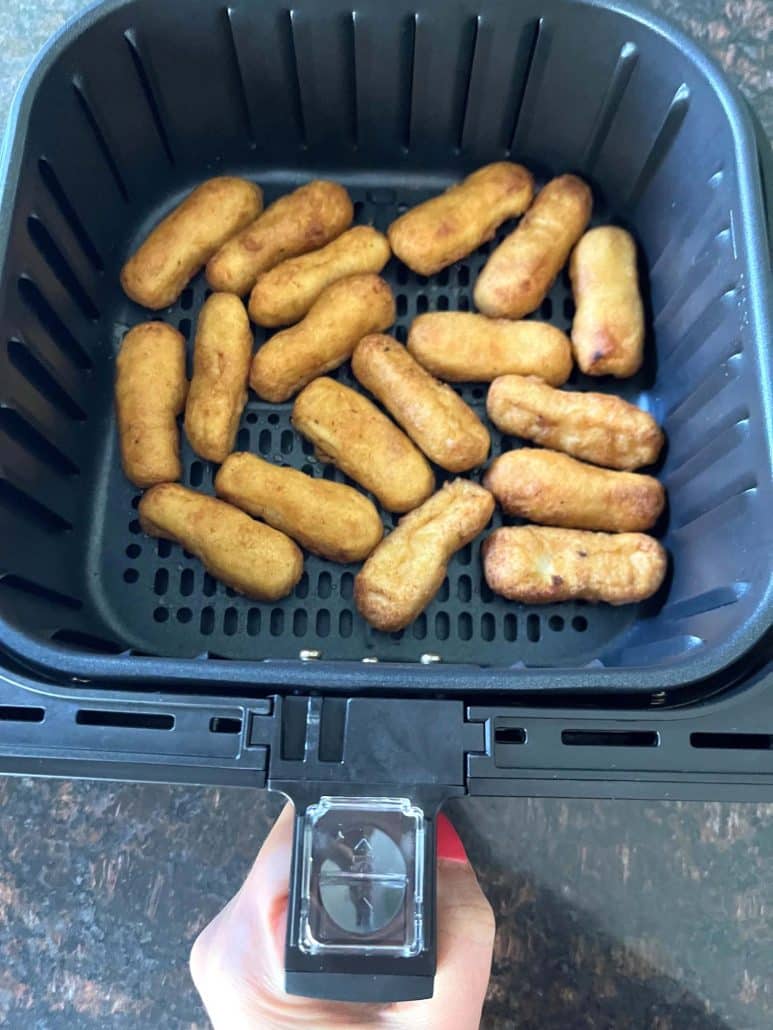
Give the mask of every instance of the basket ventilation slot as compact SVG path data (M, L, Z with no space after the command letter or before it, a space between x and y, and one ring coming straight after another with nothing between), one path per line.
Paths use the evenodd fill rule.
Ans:
M758 733L723 733L698 732L690 734L690 742L692 747L699 749L745 750L769 750L773 748L773 735Z
M45 715L45 709L38 707L18 706L0 705L0 722L9 722L38 723L43 722Z
M88 96L86 85L80 76L76 76L72 83L76 98L87 122L92 131L113 180L120 195L124 202L128 203L130 198L128 190L120 171L118 163L108 142L108 134L96 115L94 106Z
M89 356L34 282L28 276L21 276L18 283L18 289L22 300L66 358L77 368L83 370L89 370L94 366Z
M175 160L170 141L163 120L157 96L158 90L154 85L149 67L142 55L138 38L135 28L130 28L123 33L140 85L165 154L170 164L174 166Z
M38 166L41 178L49 193L87 258L97 272L102 272L104 268L104 263L81 219L66 194L57 177L51 164L45 157L41 157L38 162Z
M86 726L161 730L168 731L173 729L175 724L175 717L169 714L141 712L130 712L115 710L80 709L76 714L76 724Z
M629 730L590 730L568 729L561 732L561 740L564 745L575 747L610 747L645 748L658 747L660 743L659 733L655 731Z
M27 222L29 234L36 248L61 285L87 320L96 321L100 314L98 308L86 289L82 285L68 261L42 221L34 215L30 215Z
M61 386L57 380L34 354L26 344L17 339L11 339L8 344L7 351L9 362L34 390L39 394L54 408L69 419L82 422L86 419L86 413Z

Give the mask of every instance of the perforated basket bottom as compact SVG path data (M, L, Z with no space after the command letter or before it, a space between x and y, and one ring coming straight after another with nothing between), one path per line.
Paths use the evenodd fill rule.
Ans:
M135 511L141 495L123 478L115 447L107 471L106 517L93 556L92 579L98 586L102 611L117 637L135 651L169 657L209 656L234 659L297 659L301 651L318 651L325 659L418 661L425 655L436 655L446 662L493 666L562 666L584 664L622 647L628 630L640 614L635 605L618 608L567 603L529 608L494 596L483 579L480 549L486 533L453 557L439 594L411 626L399 633L385 634L370 629L353 604L353 581L359 566L342 566L307 554L303 576L293 593L281 602L263 605L240 596L206 574L200 562L177 545L143 536ZM414 274L393 258L384 273L395 293L398 313L394 334L403 342L414 316L428 310L472 310L472 286L494 243L429 280ZM243 416L236 447L337 482L348 481L339 471L316 461L311 446L290 427L291 404L268 405L251 396ZM429 196L430 192L351 188L358 223L370 223L383 231L398 214ZM200 275L174 308L161 316L186 334L190 355L198 312L209 291ZM574 309L565 273L535 316L568 331ZM216 467L197 458L183 437L184 484L211 494ZM647 408L647 369L634 379L608 387L575 374L574 388L610 389ZM486 386L481 384L460 386L457 391L484 419ZM520 444L491 428L492 458ZM348 364L333 375L350 386L355 384ZM116 349L127 327L123 322L114 324L113 342ZM290 183L267 191L267 202L292 187ZM385 528L391 529L397 518L383 512ZM258 328L255 339L259 345L267 334ZM503 524L497 510L490 528ZM498 240L512 227L501 228Z

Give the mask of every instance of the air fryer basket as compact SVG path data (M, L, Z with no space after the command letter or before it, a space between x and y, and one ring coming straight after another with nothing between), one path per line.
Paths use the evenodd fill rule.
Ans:
M753 647L771 622L770 358L771 297L767 248L752 129L735 95L701 53L656 31L623 6L553 0L512 3L422 0L421 4L302 2L290 11L275 2L158 4L147 0L110 0L69 28L25 84L3 170L5 186L0 233L0 568L0 645L53 677L232 683L413 689L663 689L713 676ZM113 362L125 330L149 315L123 297L117 277L122 262L152 224L200 180L224 172L246 175L265 187L267 201L313 176L344 182L356 202L356 220L384 229L396 215L485 162L508 157L526 163L541 179L571 169L594 185L595 221L617 221L636 234L647 278L651 334L647 366L635 379L607 387L652 412L664 424L669 445L659 473L669 491L669 511L660 529L673 565L659 596L639 607L559 605L530 609L498 599L482 583L479 541L456 556L439 596L409 629L393 635L372 632L353 609L353 569L310 557L294 595L274 606L252 603L215 582L180 547L142 537L135 513L139 496L119 471L112 401ZM422 310L470 310L472 284L492 244L428 281L393 260L385 272L397 296L399 339ZM290 405L266 405L250 398L237 446L338 481L342 474L319 465L289 423ZM207 285L200 276L163 317L191 337ZM535 316L567 330L573 313L565 276ZM184 443L185 482L211 493L214 468L198 460ZM463 397L482 411L485 389L464 385ZM517 444L494 433L493 454ZM572 387L599 389L599 384L575 375ZM300 662L302 650L321 660Z

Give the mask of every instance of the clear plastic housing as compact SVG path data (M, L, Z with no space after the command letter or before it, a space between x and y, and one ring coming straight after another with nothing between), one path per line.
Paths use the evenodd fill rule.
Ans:
M307 954L332 953L376 953L406 957L416 956L423 948L423 893L425 829L424 813L406 798L359 798L325 797L305 811L302 843L302 888L300 909L299 949Z

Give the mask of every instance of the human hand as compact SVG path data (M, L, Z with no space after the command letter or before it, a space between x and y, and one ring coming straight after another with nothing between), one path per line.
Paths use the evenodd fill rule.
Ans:
M437 936L438 960L433 999L387 1004L359 1004L319 1001L285 994L283 963L293 829L293 808L288 803L272 829L241 889L196 939L190 957L191 972L215 1030L273 1030L383 1027L398 1030L477 1030L490 973L495 929L494 914L479 886L457 833L444 815L438 817Z

